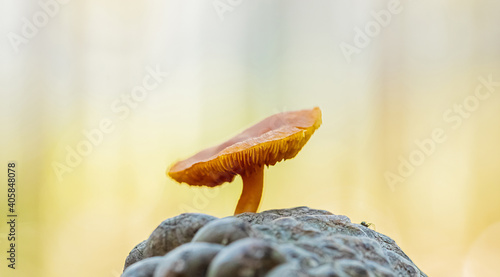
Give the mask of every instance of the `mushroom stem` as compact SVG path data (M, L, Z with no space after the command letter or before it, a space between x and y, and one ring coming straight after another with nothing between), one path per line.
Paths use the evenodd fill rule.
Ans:
M252 173L246 174L242 174L243 186L241 195L234 213L235 215L246 212L256 212L260 203L261 198L263 189L263 178L264 166L257 167Z

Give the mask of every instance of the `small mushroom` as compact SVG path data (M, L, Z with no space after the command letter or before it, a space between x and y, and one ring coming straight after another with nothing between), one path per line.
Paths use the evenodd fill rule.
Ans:
M263 187L263 174L264 166L273 165L280 161L295 157L316 130L321 124L321 110L316 107L312 109L287 112L276 114L265 119L225 142L219 145L206 149L187 159L176 163L169 169L168 175L179 183L186 183L193 186L205 186L212 187L220 185L225 182L232 182L236 174L241 175L243 182L243 189L234 214L246 212L256 212L260 203Z

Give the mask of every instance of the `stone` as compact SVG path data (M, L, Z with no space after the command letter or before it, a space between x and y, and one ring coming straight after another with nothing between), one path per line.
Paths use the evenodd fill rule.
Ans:
M200 229L193 238L192 242L206 242L222 244L223 245L227 245L235 241L240 239L249 237L253 232L251 227L249 223L240 219L233 217L229 217L216 220L212 221L207 224Z
M270 243L260 239L250 238L246 238L235 242L224 248L213 260L209 267L207 277L254 277L263 276L274 267L286 261L283 255L276 250Z
M164 221L151 235L148 240L136 246L127 257L126 266L135 262L140 266L149 269L154 263L142 265L141 259L146 259L150 255L166 255L164 259L157 262L156 269L165 268L172 268L173 261L183 260L178 253L191 253L189 262L182 262L175 267L184 268L189 263L193 263L197 273L182 271L182 275L157 275L162 276L264 276L269 277L288 276L345 277L349 276L414 277L427 277L398 246L391 238L360 224L352 223L348 217L306 207L298 207L289 209L278 209L254 213L245 213L221 219L201 214L184 214ZM220 250L207 256L183 249L198 244L218 245ZM126 268L127 277L133 277ZM134 263L130 268L136 268ZM136 275L143 277L147 275Z
M163 221L153 232L147 240L143 253L144 258L156 256L162 256L182 244L190 242L198 230L211 221L212 221L218 218L204 214L192 213L185 213Z
M133 248L130 252L126 259L124 269L125 269L131 265L143 259L144 258L144 254L143 253L146 246L146 240L144 240Z
M126 268L121 277L152 277L156 268L160 262L161 261L163 260L163 257L150 257L152 258L147 258L137 262L133 264Z
M205 276L209 265L214 257L219 253L223 246L219 244L200 242L195 243L188 243L178 247L166 254L155 270L153 277L181 277L186 276L201 277Z

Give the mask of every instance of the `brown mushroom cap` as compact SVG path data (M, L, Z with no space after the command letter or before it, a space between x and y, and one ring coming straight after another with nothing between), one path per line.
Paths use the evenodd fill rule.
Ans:
M273 165L280 161L295 157L311 136L321 124L321 110L316 106L314 109L285 112L270 116L227 141L219 145L206 149L187 159L176 163L170 168L168 175L180 183L184 182L194 186L206 186L213 187L233 180L236 175L249 174L263 165Z

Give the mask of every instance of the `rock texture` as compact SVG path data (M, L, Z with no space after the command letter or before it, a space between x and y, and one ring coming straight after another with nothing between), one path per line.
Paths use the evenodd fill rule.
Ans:
M302 207L288 209L272 210L256 213L247 213L220 219L202 214L183 214L166 220L160 224L147 240L140 243L131 251L125 262L123 277L207 276L212 277L265 276L269 277L286 276L346 277L350 276L385 277L398 276L427 277L397 245L392 239L360 224L353 223L346 216L334 215L330 212Z

